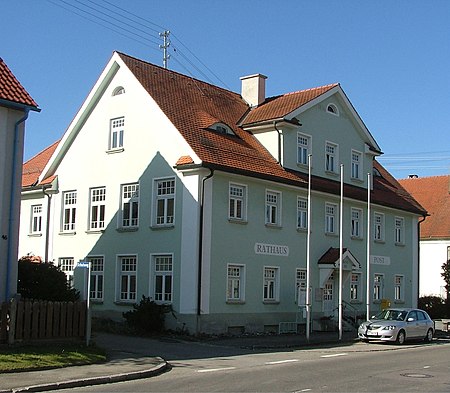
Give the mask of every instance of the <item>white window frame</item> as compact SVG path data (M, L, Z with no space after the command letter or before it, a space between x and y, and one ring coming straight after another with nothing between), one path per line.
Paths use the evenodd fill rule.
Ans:
M125 119L125 116L114 118L110 120L109 143L108 150L123 150L124 146Z
M160 178L154 179L153 185L154 185L154 212L153 227L163 227L174 226L175 222L175 208L176 186L176 181L175 177L170 177L168 178Z
M300 290L305 291L305 297L306 297L307 279L307 269L303 268L296 268L295 283L295 300L298 304L299 299L298 298L299 292ZM305 299L306 302L306 298Z
M117 258L117 266L116 273L117 271L116 292L116 301L120 303L135 303L137 296L137 278L138 258L136 254L128 255L119 255ZM124 283L123 278L127 278Z
M353 180L357 180L361 181L362 179L361 172L362 174L362 169L363 161L362 163L363 156L361 152L356 150L352 150L351 153L351 179Z
M373 237L375 242L384 242L385 240L385 216L383 213L375 212L374 215L374 232Z
M281 211L282 193L278 191L270 190L266 190L265 197L265 222L266 226L281 226Z
M356 208L351 208L351 237L354 238L358 239L362 239L363 227L363 213L362 209Z
M157 304L171 304L173 301L173 275L174 259L172 253L165 253L163 254L151 254L151 265L152 279L150 287L152 292L150 296ZM158 286L160 286L160 292L156 293ZM156 283L160 279L160 285Z
M90 203L89 210L89 231L97 231L101 230L105 228L106 199L106 187L97 187L89 189L89 199Z
M243 222L247 221L247 186L242 184L235 183L229 182L229 203L228 216L229 220L234 221Z
M73 257L62 257L58 258L58 268L65 273L66 277L68 283L71 288L73 287L75 262Z
M361 273L357 272L351 272L350 281L350 300L354 302L358 302L361 301L361 277L362 277Z
M333 174L337 174L339 165L338 166L339 160L339 145L335 143L328 141L326 141L325 146L325 172Z
M297 199L297 229L300 230L307 230L308 228L308 202L307 198L302 197L298 196Z
M72 233L75 232L76 223L77 203L77 190L72 190L63 192L62 197L62 232Z
M384 274L376 273L374 273L373 280L373 301L376 302L381 302L381 301L384 297Z
M398 245L404 245L405 243L405 219L402 217L395 216L397 217L394 217L395 240L395 244Z
M31 207L30 234L35 235L41 235L42 233L43 210L43 206L42 204L38 204L36 205L32 205Z
M263 303L272 303L279 302L280 282L280 268L275 266L263 266Z
M227 271L226 294L226 303L245 303L245 265L241 264L229 263L227 266Z
M325 203L325 233L331 235L337 235L338 233L337 229L338 219L338 205L333 203L327 203L329 202Z
M404 281L405 283L404 275L400 275L398 274L394 276L394 301L397 302L404 302Z
M90 299L94 301L103 301L104 295L104 256L88 256L86 259L91 265L90 295Z
M138 182L136 183L121 184L121 196L120 207L119 224L119 228L126 229L134 229L138 228L139 224L140 192L139 191L140 186Z
M312 137L309 135L299 132L297 132L297 164L307 166L308 164L308 157L311 153L312 149Z
M339 110L337 106L333 103L329 103L327 106L327 113L331 114L335 116L339 116ZM330 109L331 107L331 111Z

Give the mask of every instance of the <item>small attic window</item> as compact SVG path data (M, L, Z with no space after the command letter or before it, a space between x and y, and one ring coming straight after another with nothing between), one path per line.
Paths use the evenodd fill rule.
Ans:
M334 104L328 104L327 108L327 112L333 114L337 116L339 116L339 111L336 105Z
M236 135L235 134L230 127L223 123L216 123L210 128L220 134L234 135L232 136Z
M118 95L125 94L125 89L123 88L125 87L119 86L115 88L112 94L112 96L116 96Z

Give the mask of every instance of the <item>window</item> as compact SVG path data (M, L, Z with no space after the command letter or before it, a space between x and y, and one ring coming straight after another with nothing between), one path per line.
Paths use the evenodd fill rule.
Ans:
M138 226L139 208L139 183L134 183L133 184L121 185L121 226L123 228L135 228Z
M90 292L90 297L92 300L103 301L103 291L104 269L104 257L88 257L87 259L91 265L91 269Z
M227 267L227 298L226 298L228 302L244 302L244 289L245 275L244 277L245 270L243 265L239 265L229 264Z
M327 107L327 112L337 116L339 116L339 111L336 105L334 104L329 104Z
M64 192L63 195L63 229L62 227L63 232L73 232L75 229L76 215L77 191L71 191L69 192Z
M153 297L156 302L167 303L172 303L173 264L173 260L172 255L154 255L153 258L154 290Z
M374 213L374 240L379 242L383 242L384 240L384 214L380 213Z
M264 302L271 302L278 301L279 268L273 267L264 267L264 276L263 297Z
M298 132L297 135L297 160L298 164L307 165L308 165L308 155L310 154L311 150L311 137L302 133Z
M350 299L355 301L359 301L360 299L360 288L361 274L357 273L353 273L351 274L350 293Z
M397 301L403 301L404 299L404 291L403 287L404 277L401 275L395 275L394 280L394 300Z
M246 220L246 198L247 194L246 190L246 186L239 185L230 183L229 186L229 219L234 220L242 220L240 221Z
M327 142L325 148L325 170L328 172L337 173L338 153L338 147L337 145L330 142Z
M137 256L120 256L118 262L119 267L118 271L119 275L119 293L118 300L125 302L134 302L136 299L136 290Z
M35 205L31 206L31 224L30 233L33 234L41 234L42 232L42 206L41 204L39 205Z
M306 230L308 225L307 218L308 218L307 211L307 203L308 205L307 199L298 196L297 201L297 229Z
M266 225L270 225L279 226L281 225L281 193L272 191L266 191Z
M72 286L73 288L73 283L74 263L74 258L70 257L68 258L59 258L58 265L61 271L63 271L66 275L67 280L71 288Z
M374 274L374 281L373 300L376 301L381 301L382 298L383 300L383 296L384 278L382 274Z
M352 208L351 211L351 236L355 238L361 238L362 236L362 210L360 209Z
M110 124L110 138L109 149L111 150L123 148L124 136L124 117L120 117L120 118L111 119Z
M398 244L404 244L404 219L400 217L395 217L395 243Z
M175 188L175 181L174 177L169 179L155 180L156 200L156 220L155 224L158 226L165 226L174 224L174 210Z
M100 230L105 228L105 217L106 195L106 187L101 187L97 188L90 188L90 205L89 230Z
M326 203L325 208L325 233L330 234L336 234L337 232L336 228L337 218L337 205L329 203Z
M295 293L295 297L298 303L298 305L305 305L306 303L306 299L307 277L307 273L306 269L297 268L296 271L296 280L295 285L296 283L295 289L296 289Z
M124 87L120 86L119 86L115 88L112 94L113 96L122 95L120 94L125 94L125 90Z
M359 152L352 150L351 155L351 177L352 179L361 180L361 170L362 158L362 154Z

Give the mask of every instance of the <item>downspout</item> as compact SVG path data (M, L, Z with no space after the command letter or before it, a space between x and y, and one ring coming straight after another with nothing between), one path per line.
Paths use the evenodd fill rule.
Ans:
M278 163L281 164L281 130L278 129L276 125L277 123L277 121L275 121L274 120L273 125L278 134Z
M204 227L203 223L204 211L204 196L205 182L213 176L214 170L210 168L210 174L202 179L201 187L199 224L199 228L198 257L198 276L197 299L197 325L196 329L199 334L199 321L201 313L201 307L202 285L202 276L203 254L203 231Z
M48 199L47 202L47 217L46 222L45 247L45 251L44 262L49 262L48 258L49 250L49 238L50 220L51 206L52 194L46 192L45 187L42 187L43 194L46 195Z
M14 130L13 152L12 157L12 165L11 188L11 194L9 210L9 217L7 253L6 279L5 292L5 300L9 302L9 295L11 284L10 285L12 265L13 264L12 257L13 227L14 227L13 222L15 221L14 214L14 208L16 204L16 193L17 182L16 178L20 178L17 174L18 171L16 170L18 157L19 129L20 124L26 121L29 115L30 108L25 108L24 116L15 123Z
M417 290L417 305L420 297L420 224L425 221L426 217L426 215L424 215L421 220L419 220L417 225L418 229L417 231L418 233L417 253L418 251L417 258L418 258L417 273L418 280L417 285L418 283Z

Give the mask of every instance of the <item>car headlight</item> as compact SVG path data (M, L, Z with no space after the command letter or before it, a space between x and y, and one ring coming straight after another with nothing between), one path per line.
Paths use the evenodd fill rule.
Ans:
M396 326L394 325L389 325L391 326L387 326L383 327L382 331L383 330L395 330L396 328Z

